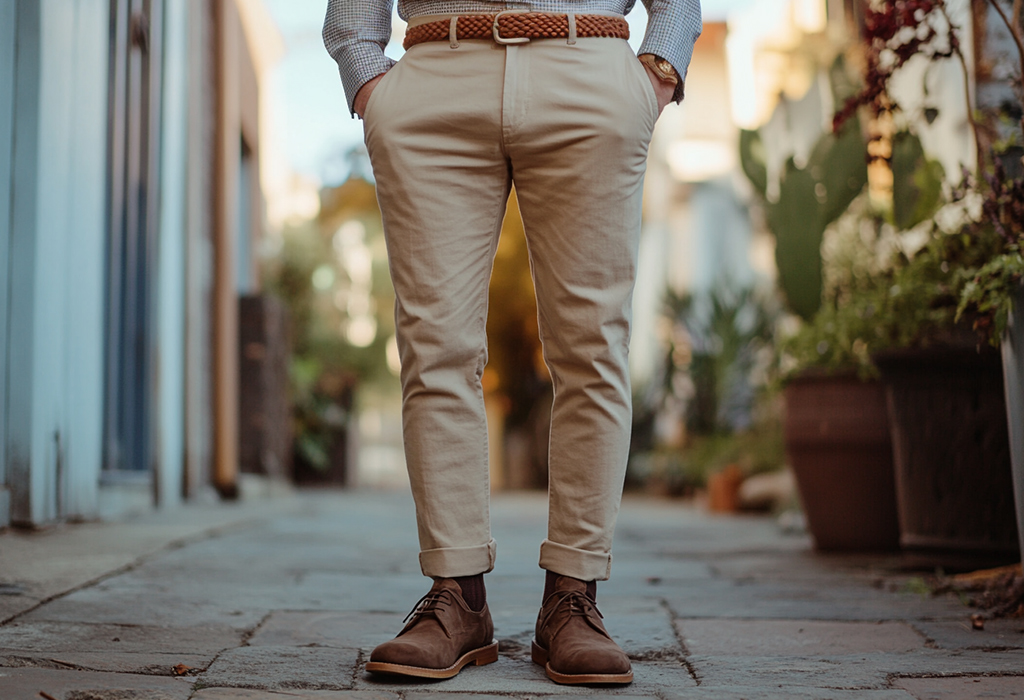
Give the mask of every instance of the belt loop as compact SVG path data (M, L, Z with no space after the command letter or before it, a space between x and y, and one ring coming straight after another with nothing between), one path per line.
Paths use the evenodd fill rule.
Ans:
M453 15L450 20L449 29L450 48L455 49L459 48L459 44L457 36L457 27L458 15Z
M576 15L573 13L567 13L568 27L568 34L567 45L575 45L577 40L577 32Z

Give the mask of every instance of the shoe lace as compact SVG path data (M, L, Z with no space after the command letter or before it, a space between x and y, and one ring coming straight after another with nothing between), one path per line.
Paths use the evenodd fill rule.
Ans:
M553 615L562 608L567 607L569 616L579 616L584 618L588 618L591 612L595 613L598 617L603 619L603 615L596 606L596 603L584 594L576 591L567 591L563 592L557 592L552 595L559 596L559 600L555 604L550 606L542 622L542 625L547 625Z
M429 592L419 600L402 622L409 623L405 628L407 629L417 622L420 618L429 615L433 616L449 639L451 635L442 617L436 613L453 603L449 591Z

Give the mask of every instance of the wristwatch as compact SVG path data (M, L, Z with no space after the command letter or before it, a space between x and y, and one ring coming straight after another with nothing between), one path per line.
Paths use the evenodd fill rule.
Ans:
M638 59L646 66L652 70L659 79L665 82L669 82L675 85L679 85L679 76L676 70L669 61L654 54L646 53L638 56Z

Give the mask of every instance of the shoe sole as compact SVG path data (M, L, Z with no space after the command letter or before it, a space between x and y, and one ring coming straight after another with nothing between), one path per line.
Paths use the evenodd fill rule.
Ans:
M365 667L366 671L379 674L397 675L433 679L447 679L455 676L467 665L471 663L480 666L496 662L498 658L498 643L495 639L490 645L473 650L463 655L449 668L438 669L380 662L368 662Z
M633 673L630 669L627 673L615 674L561 674L550 667L548 651L539 645L534 638L531 647L531 657L533 662L544 667L547 676L556 683L568 685L593 684L630 684L633 680Z

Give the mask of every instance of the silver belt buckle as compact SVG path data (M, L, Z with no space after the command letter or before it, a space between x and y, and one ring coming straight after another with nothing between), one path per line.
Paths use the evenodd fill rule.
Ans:
M528 37L505 38L500 35L499 19L503 16L510 14L517 14L529 12L529 10L505 10L495 14L492 26L492 34L495 42L499 44L505 45L529 43L532 40Z

